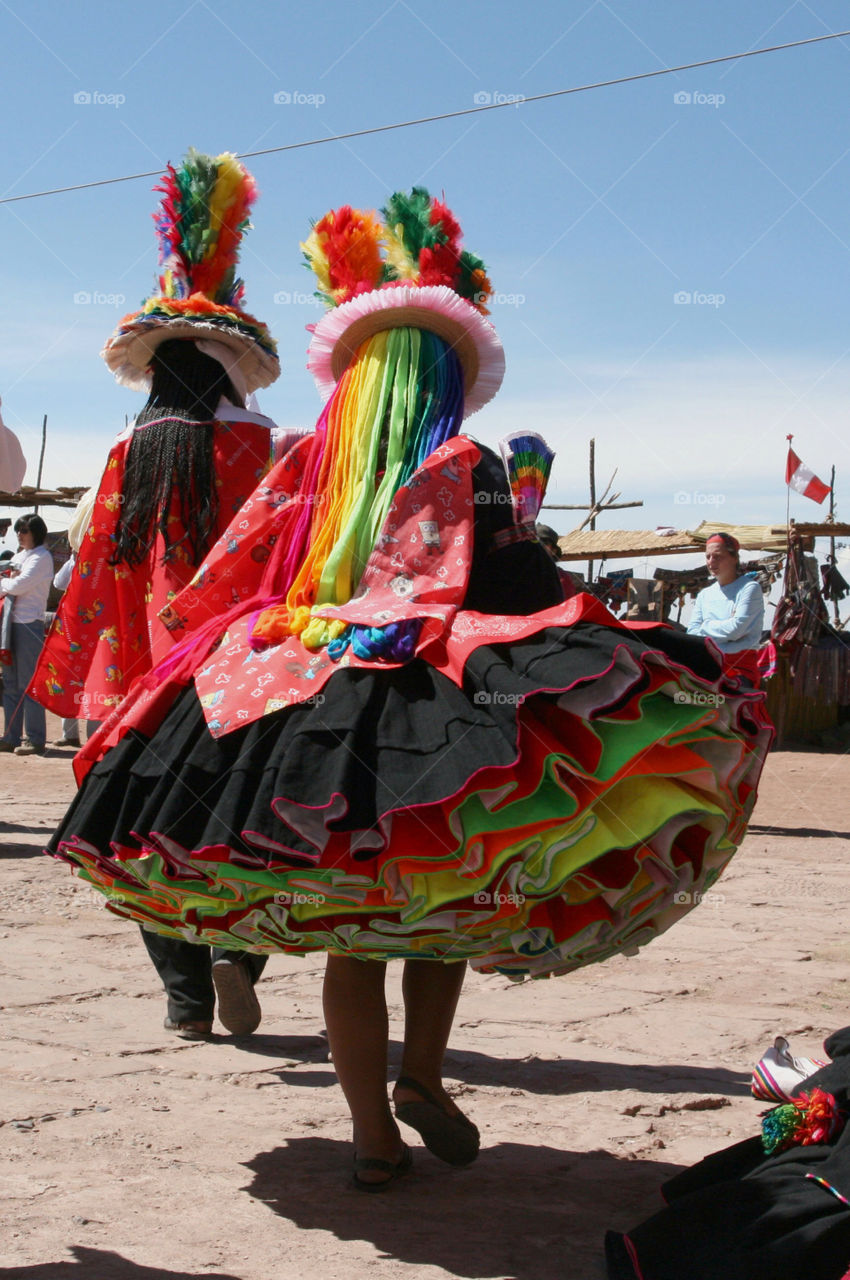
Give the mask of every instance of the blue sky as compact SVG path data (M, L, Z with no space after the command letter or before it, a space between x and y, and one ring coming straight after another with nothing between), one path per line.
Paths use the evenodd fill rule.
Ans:
M850 38L716 67L248 161L262 190L241 260L249 310L266 320L279 341L285 373L261 398L262 408L281 423L312 425L320 402L305 367L306 325L318 315L298 247L313 218L342 203L378 208L391 190L422 183L444 194L463 225L467 247L485 257L497 295L491 314L506 347L507 375L500 396L468 425L489 444L517 426L541 431L557 451L550 500L586 502L588 439L595 437L599 482L619 467L615 488L646 506L606 516L605 527L694 526L705 517L757 523L783 519L785 436L822 479L836 464L839 515L850 516L847 407L850 402L850 348L845 301L850 291L847 98ZM381 0L368 10L345 3L225 5L221 0L151 1L143 6L34 0L0 6L0 59L4 88L3 196L163 167L191 146L245 152L512 97L537 93L844 29L848 10L836 0L788 3L588 0L535 3ZM34 483L42 414L49 422L45 483L95 483L113 437L142 398L115 385L97 353L119 317L149 294L156 266L153 178L1 206L0 280L4 309L0 380L4 419L23 441ZM816 519L823 509L794 496L791 514ZM566 511L551 520L564 533L580 518ZM67 522L55 509L45 513L52 528Z

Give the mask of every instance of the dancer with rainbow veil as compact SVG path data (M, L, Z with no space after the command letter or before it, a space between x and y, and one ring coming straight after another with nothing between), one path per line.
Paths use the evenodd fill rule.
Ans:
M141 682L75 761L81 788L51 847L108 897L110 909L159 931L261 953L328 951L324 1007L335 1067L353 1115L357 1187L385 1188L410 1163L387 1099L385 960L404 959L405 1045L394 1097L397 1118L417 1128L431 1150L452 1164L468 1163L478 1152L478 1131L443 1091L440 1070L466 962L519 979L560 974L647 943L685 914L720 873L743 836L770 735L760 694L724 684L719 656L703 642L662 627L628 629L587 594L563 602L554 564L533 531L553 455L534 433L516 434L496 453L461 433L462 421L496 394L505 367L501 344L483 312L491 287L481 260L461 249L459 225L445 205L418 188L390 198L382 218L344 206L318 221L304 247L329 310L314 328L308 361L326 401L314 434L298 443L264 480L164 615L177 643L169 658Z

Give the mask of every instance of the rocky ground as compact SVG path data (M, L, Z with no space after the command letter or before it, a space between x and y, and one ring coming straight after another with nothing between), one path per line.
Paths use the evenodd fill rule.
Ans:
M770 756L750 835L710 900L635 960L618 959L562 979L516 987L499 977L468 976L446 1067L450 1088L482 1129L483 1151L474 1167L456 1172L416 1146L414 1172L387 1195L367 1197L348 1188L349 1123L324 1039L320 999L322 959L272 958L259 988L265 1018L259 1032L248 1040L180 1041L163 1031L164 999L135 929L106 913L95 894L39 851L74 791L69 754L57 750L44 759L4 757L0 770L0 994L4 1032L0 1054L0 1164L6 1213L0 1276L26 1280L269 1280L287 1274L303 1280L446 1280L599 1280L605 1229L628 1227L658 1207L657 1186L678 1169L756 1130L759 1108L748 1092L750 1068L780 1030L798 1053L817 1054L825 1033L850 1022L846 928L850 818L850 761L846 755L782 752ZM397 1061L400 1023L398 972L390 966L391 1026Z

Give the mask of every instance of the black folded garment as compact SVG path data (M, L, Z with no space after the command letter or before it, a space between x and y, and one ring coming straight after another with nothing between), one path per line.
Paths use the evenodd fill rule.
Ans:
M794 1146L777 1154L765 1156L760 1137L751 1138L715 1153L666 1183L661 1191L668 1206L627 1234L608 1232L605 1242L608 1280L843 1280L850 1275L850 1127L845 1123L830 1141L808 1146ZM832 1095L844 1122L850 1115L850 1026L832 1034L823 1046L832 1060L803 1083L800 1090L809 1094L816 1087Z

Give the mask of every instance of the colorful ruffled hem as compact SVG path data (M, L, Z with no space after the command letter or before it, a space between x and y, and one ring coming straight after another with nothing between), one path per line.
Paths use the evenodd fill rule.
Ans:
M231 839L190 847L183 832L147 821L143 831L105 843L86 840L85 808L77 821L73 809L61 834L60 853L109 899L110 909L163 933L251 951L301 953L321 949L369 958L468 959L475 967L518 978L556 975L634 949L662 933L706 897L743 836L771 731L757 693L721 692L654 649L632 652L624 640L607 671L560 690L552 681L506 706L471 661L465 692L476 713L513 726L514 747L505 763L480 762L445 796L383 808L369 825L351 826L340 789L320 803L305 804L303 789L268 783L269 823L249 829L243 817ZM332 749L334 686L342 672L325 685L325 701L302 708L298 742L323 733ZM113 749L129 756L113 774L125 778L131 753L143 761L138 785L146 787L152 766L140 734ZM271 761L287 734L289 708L261 722ZM86 782L89 810L109 806L101 765ZM152 743L168 773L168 717ZM192 689L194 733L209 736ZM390 682L395 674L385 670L367 678ZM513 661L524 646L503 646Z

